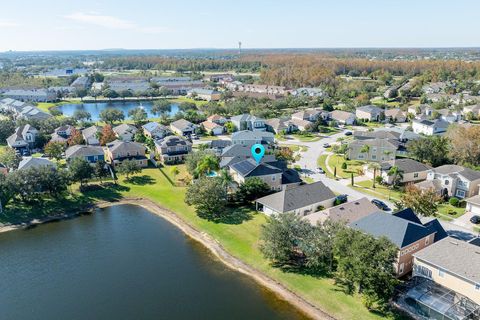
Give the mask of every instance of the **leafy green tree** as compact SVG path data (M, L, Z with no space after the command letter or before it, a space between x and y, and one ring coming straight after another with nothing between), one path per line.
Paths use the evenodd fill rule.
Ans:
M73 118L77 121L84 122L92 120L90 119L92 118L90 113L84 110L76 110L73 115Z
M94 172L93 168L85 159L79 158L73 158L69 163L69 170L71 177L72 181L77 182L79 182L81 186L89 181L93 176Z
M146 139L146 137L142 131L143 130L139 130L135 133L134 137L134 141L140 143L145 143Z
M186 157L185 162L187 170L187 171L191 176L196 177L197 177L197 172L196 172L198 165L202 159L208 155L213 155L212 151L206 150L200 150L200 151L188 154Z
M195 172L196 176L202 176L219 169L219 158L212 154L207 154L197 163L197 167L195 168Z
M392 187L396 187L403 179L403 171L397 166L392 166L387 173L388 176L392 177L393 181L392 182Z
M227 203L225 189L220 178L216 177L201 177L190 185L187 190L185 198L185 202L189 205L195 206L197 215L208 220L217 220L221 218L225 215L225 207Z
M15 122L11 120L7 119L3 119L5 120L0 120L0 141L2 141L2 143L10 136L15 132Z
M373 170L373 174L372 185L373 188L376 188L375 182L376 184L377 173L381 168L380 164L376 162L370 162L368 166L369 169Z
M251 178L247 178L244 183L240 185L235 195L237 201L244 203L248 203L252 201L267 195L272 192L270 186L258 177L253 177Z
M402 195L397 207L404 208L409 208L413 209L416 213L421 215L425 217L434 216L438 210L438 205L442 200L437 191L433 189L423 190L416 187L412 185L406 187L405 191Z
M306 242L307 239L311 240L312 236L313 228L310 223L294 213L285 213L278 215L274 215L268 218L267 223L262 226L261 234L260 238L262 242L260 248L264 256L277 266L300 265L302 260L302 256L300 250L300 244Z
M108 177L109 173L109 171L106 166L108 165L102 160L95 162L94 170L94 174L100 181L102 183L104 178Z
M237 129L235 125L231 122L227 122L226 124L225 122L225 126L227 133L231 134L232 133L236 131Z
M128 113L129 117L133 120L136 125L141 125L145 123L147 119L147 113L143 108L137 107L138 108L131 109Z
M124 119L124 114L121 110L108 108L101 111L99 116L101 120L109 124L114 124L112 123L123 121Z
M155 101L154 105L153 105L151 110L152 112L153 113L157 115L162 115L169 114L171 111L171 107L172 103L168 100L157 100L159 101Z
M48 143L47 144L44 149L45 153L50 157L55 159L58 163L62 158L63 153L65 150L65 144L62 142L58 142L52 141Z
M431 136L409 142L408 146L408 150L411 156L421 162L428 162L431 166L436 167L444 164L449 163L450 159L448 158L449 150L450 150L449 145L450 145L449 141L446 137L436 136Z
M21 160L20 156L16 154L15 150L12 148L7 148L2 152L0 154L0 163L4 165L8 168L12 170L13 170L17 169L19 164Z
M122 161L117 167L117 171L121 174L125 175L127 180L129 179L130 175L141 173L142 169L138 163L136 161L127 159L127 160Z

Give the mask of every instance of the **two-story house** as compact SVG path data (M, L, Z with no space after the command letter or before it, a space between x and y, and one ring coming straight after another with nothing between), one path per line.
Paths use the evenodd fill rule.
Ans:
M148 160L145 154L146 149L142 144L134 142L123 141L119 140L116 140L112 142L107 144L105 153L107 162L108 162L115 166L122 163L123 161L128 160L134 161L141 167L148 167Z
M412 121L412 129L414 133L427 135L428 136L439 134L446 132L449 125L449 123L441 119L431 120L425 120L427 119L420 120L416 120L416 119Z
M423 163L407 158L401 158L393 160L385 161L380 163L380 170L374 170L368 165L364 167L364 171L366 176L373 179L374 171L376 171L376 175L382 177L384 182L389 185L393 183L395 178L393 175L389 175L390 170L394 167L397 167L402 174L401 181L399 182L403 184L414 183L421 181L426 180L428 171L431 167Z
M273 133L275 134L286 133L286 134L296 130L297 128L292 122L291 120L278 118L273 118L265 121L266 126L268 131Z
M381 121L384 117L384 109L378 107L373 105L365 105L367 106L363 106L356 108L355 114L356 118L365 121L377 121L375 122Z
M246 145L250 146L254 144L271 144L275 142L274 134L270 132L242 130L242 131L233 132L231 140L233 145L238 144Z
M349 159L353 160L368 161L378 162L385 161L390 161L395 159L397 154L403 152L403 146L398 140L388 139L380 139L357 140L352 141L349 145L348 152L347 154Z
M185 158L192 150L192 143L186 139L181 137L175 136L168 136L161 140L155 142L156 150L160 159L164 163L175 163L184 162Z
M298 215L304 216L326 208L332 207L336 196L331 189L324 185L322 182L318 181L310 184L306 184L284 189L283 190L256 200L256 207L258 211L261 211L267 215L284 214L282 213L293 212Z
M96 146L100 145L99 137L102 131L102 127L96 126L95 125L89 127L82 130L82 135L86 144Z
M239 115L232 117L231 116L231 121L235 126L238 130L243 131L241 130L260 131L265 131L266 129L265 120L252 115L246 114L241 114L243 115Z
M421 182L416 184L416 186L422 189L430 189L432 188L437 191L441 195L445 197L451 197L453 196L462 199L476 195L479 189L480 181L480 172L478 171L467 168L457 165L444 165L439 167L431 169L427 172L426 181Z
M259 178L267 184L269 185L272 190L282 190L282 176L283 170L268 163L258 163L252 159L247 159L242 161L235 163L229 166L229 171L234 181L238 183L238 184L242 184L249 178L255 177Z
M381 212L376 212L366 216L349 224L350 227L361 231L371 235L376 238L385 237L391 241L398 249L397 259L394 265L395 270L398 277L405 275L411 271L413 266L413 254L441 239L445 237L446 233L436 219L424 225L411 209L406 209L392 214Z
M385 119L387 122L391 122L400 123L406 122L407 118L407 116L405 112L398 108L394 108L392 109L386 109L384 113L385 115Z
M20 151L29 149L33 147L36 141L36 139L39 133L37 129L30 125L26 124L17 128L13 134L7 138L7 142L8 146L15 149Z

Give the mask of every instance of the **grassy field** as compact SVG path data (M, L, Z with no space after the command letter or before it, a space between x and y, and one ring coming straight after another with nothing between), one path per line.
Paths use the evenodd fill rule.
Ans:
M388 200L399 200L401 196L401 192L397 190L393 190L385 185L376 184L376 188L372 188L372 181L370 180L357 182L356 181L354 189L358 189L359 191L364 192L381 199Z
M185 188L175 186L171 184L186 172L184 166L178 166L180 173L175 177L170 166L161 169L153 168L146 169L140 174L127 181L121 180L121 184L81 195L75 193L77 198L60 201L53 207L58 208L75 208L92 200L115 200L125 196L148 198L165 207L175 212L183 219L196 228L205 232L219 242L227 251L276 280L338 319L384 319L385 315L369 312L363 305L359 296L353 296L345 294L340 287L336 286L331 278L323 277L316 277L304 274L283 271L277 268L273 268L266 259L264 259L259 249L259 237L262 225L267 220L263 214L258 214L245 208L239 210L239 219L233 219L222 223L209 221L199 218L192 207L184 204ZM389 315L390 319L395 316Z
M296 139L303 142L312 142L320 140L321 138L314 134L292 134L291 136Z
M337 168L336 176L340 178L350 178L352 173L356 176L358 176L359 172L363 170L363 165L366 163L361 161L355 160L346 160L340 155L332 154L328 160L328 164L332 169ZM347 163L347 169L342 169L342 163ZM333 175L333 172L330 173Z

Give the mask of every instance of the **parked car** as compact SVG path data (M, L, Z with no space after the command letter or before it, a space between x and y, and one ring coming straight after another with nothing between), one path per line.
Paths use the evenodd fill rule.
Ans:
M389 206L382 201L377 199L374 199L370 201L372 202L370 203L374 204L378 208L385 211L389 211L392 210L388 207Z
M344 203L348 201L348 195L344 194L340 195L338 195L335 199L335 204L340 204Z
M470 219L470 221L471 223L476 224L480 224L480 216L476 215L474 216Z
M326 144L323 144L324 149L325 148L329 148L331 145L328 143L324 143Z
M347 131L343 134L346 136L351 136L353 133L351 131Z
M325 172L320 166L317 170L317 172L321 174L325 174Z
M196 135L198 134L191 134L191 139L196 140L198 140L200 138Z

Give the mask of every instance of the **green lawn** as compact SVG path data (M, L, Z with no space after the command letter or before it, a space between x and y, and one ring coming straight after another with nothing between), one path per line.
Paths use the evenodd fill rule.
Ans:
M381 185L377 183L375 188L373 188L371 180L356 182L354 188L360 191L385 200L399 200L401 196L401 191L397 190L393 190L387 186Z
M67 200L58 201L48 207L50 213L61 210L78 208L95 200L117 200L125 196L148 198L162 206L174 211L183 219L194 227L205 232L219 242L227 251L281 283L291 290L308 300L336 318L341 319L384 319L385 315L369 312L363 305L359 296L353 296L345 294L340 287L336 286L331 278L316 277L304 274L283 271L277 268L273 268L266 259L264 259L259 249L259 238L261 226L267 220L264 215L251 212L250 218L240 223L224 223L212 222L199 218L192 207L185 204L184 199L186 188L173 186L171 181L179 180L179 177L185 174L185 167L179 164L178 168L180 173L174 177L170 166L161 169L153 168L144 169L142 173L126 181L120 178L120 185L81 194L77 192ZM29 216L39 215L38 208L30 209L33 213ZM49 205L42 202L41 207ZM3 219L12 218L4 215ZM243 213L248 209L242 208ZM43 214L48 212L42 209Z
M308 134L292 134L291 136L296 139L303 142L312 142L320 140L320 136L319 138L317 135L310 133L306 133Z
M461 216L465 213L465 207L455 207L451 205L448 203L443 203L438 206L438 213L445 216L449 218L457 218Z
M299 152L304 152L308 150L308 148L307 146L295 145L285 144L280 145L283 146L287 147L293 151L294 152L301 151Z
M363 166L366 162L355 160L345 160L343 156L334 154L328 159L328 164L332 169L337 168L336 176L340 178L350 178L352 173L356 176L359 176L361 171L363 171ZM343 161L347 164L347 169L341 169ZM330 173L333 174L333 172Z

